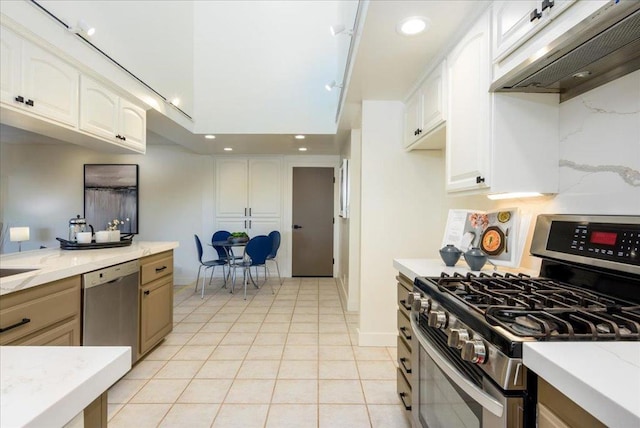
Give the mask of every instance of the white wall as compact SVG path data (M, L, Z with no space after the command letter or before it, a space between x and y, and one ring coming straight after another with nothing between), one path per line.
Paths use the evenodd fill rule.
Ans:
M83 215L83 164L88 163L134 163L139 165L139 233L134 240L178 241L180 246L175 252L175 282L179 284L193 281L198 264L193 235L210 236L213 232L213 159L209 156L191 154L176 146L148 146L146 155L125 155L105 154L72 145L1 144L1 172L0 183L2 207L0 213L3 222L9 226L29 226L31 230L31 240L22 244L23 250L32 250L44 245L48 247L60 247L56 237L66 238L68 234L68 220L78 214ZM17 243L4 242L2 252L17 252ZM105 226L95 224L96 230Z
M403 104L395 101L364 101L362 108L361 205L360 274L360 318L359 345L375 345L394 346L396 339L396 272L391 264L394 258L423 257L425 250L434 239L441 239L442 211L439 207L444 199L444 165L442 151L425 151L405 152L402 148Z

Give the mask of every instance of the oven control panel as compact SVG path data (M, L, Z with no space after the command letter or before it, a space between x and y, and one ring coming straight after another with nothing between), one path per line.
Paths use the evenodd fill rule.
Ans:
M640 266L640 224L619 224L554 221L551 225L547 246L548 250L577 255L595 259L599 259Z

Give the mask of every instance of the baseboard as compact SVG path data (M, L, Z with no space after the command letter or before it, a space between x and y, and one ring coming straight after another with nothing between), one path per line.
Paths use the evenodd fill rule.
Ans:
M389 333L371 333L363 332L358 329L358 346L376 346L393 347L397 346L397 332Z

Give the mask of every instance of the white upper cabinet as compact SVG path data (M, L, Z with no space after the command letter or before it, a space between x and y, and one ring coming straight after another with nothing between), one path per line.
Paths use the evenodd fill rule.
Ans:
M489 48L489 18L486 13L474 25L453 50L447 58L448 76L448 107L446 141L446 149L447 191L455 191L473 189L486 187L490 158L490 129L488 120L490 107L488 90L490 65Z
M557 193L558 179L559 107L557 94L530 94L490 93L490 13L484 13L448 56L448 107L446 141L446 181L447 191L452 194L499 193L524 192Z
M146 111L125 99L120 97L109 89L90 78L82 75L81 87L80 129L117 144L129 147L139 152L144 153L146 149Z
M216 217L223 217L264 218L281 216L282 194L282 169L281 158L222 158L216 160Z
M79 72L73 67L41 48L23 39L8 29L1 27L1 34L2 62L1 67L1 100L3 104L51 120L72 126L78 126L78 100Z
M410 97L405 106L405 120L404 143L405 148L409 150L418 149L436 149L444 147L444 137L442 132L446 118L446 104L445 87L446 65L444 61L433 70L414 94Z

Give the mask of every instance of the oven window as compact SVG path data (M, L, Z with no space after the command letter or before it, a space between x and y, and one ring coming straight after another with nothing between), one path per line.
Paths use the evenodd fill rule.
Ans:
M441 371L424 350L419 347L419 418L423 427L434 428L469 428L482 426L482 407L457 386Z

